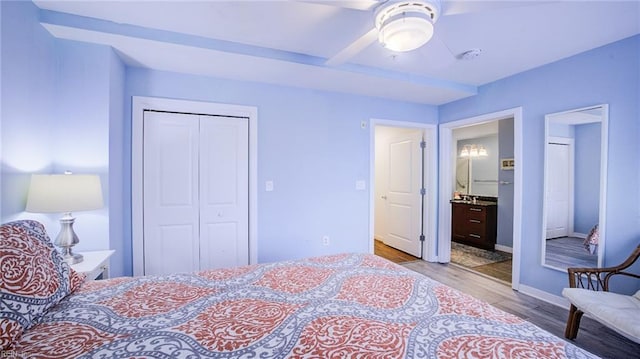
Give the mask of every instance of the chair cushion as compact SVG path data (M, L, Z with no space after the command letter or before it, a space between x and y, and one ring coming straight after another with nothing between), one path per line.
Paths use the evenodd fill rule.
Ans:
M27 329L36 323L45 312L82 284L84 278L69 267L55 248L46 233L43 225L35 221L23 220L0 225L0 351L5 349Z
M640 343L640 291L636 292L633 296L609 292L595 291L579 288L564 288L562 293L570 302L587 315L593 318L631 340Z

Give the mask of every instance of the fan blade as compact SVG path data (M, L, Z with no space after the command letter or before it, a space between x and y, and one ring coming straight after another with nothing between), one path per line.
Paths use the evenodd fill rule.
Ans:
M345 8L366 11L370 10L379 5L379 1L375 0L353 0L349 1L335 0L300 0L300 1L319 4L324 5Z
M344 63L359 53L378 39L378 31L376 28L372 28L372 29L359 38L353 42L348 46L326 61L325 64L329 66L336 66Z

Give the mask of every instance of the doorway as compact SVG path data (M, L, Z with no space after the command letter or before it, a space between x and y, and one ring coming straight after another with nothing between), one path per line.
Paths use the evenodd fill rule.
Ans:
M435 260L435 252L436 235L435 226L437 201L435 200L436 162L435 154L436 142L435 126L417 123L372 119L370 123L370 199L370 251L396 262L408 261L418 259Z
M522 149L522 108L516 108L446 123L440 125L439 169L440 181L439 208L439 225L438 262L447 263L451 261L451 206L450 201L456 188L455 168L457 161L457 144L452 132L457 129L490 122L513 118L513 157L506 159L508 163L513 163L511 171L512 180L504 182L510 182L513 187L512 198L507 199L512 201L513 209L507 215L511 216L512 229L511 230L513 243L511 249L512 253L511 286L515 291L519 289L520 267L521 222L522 214L522 170L523 166ZM498 208L502 207L500 201L502 196L498 195ZM502 178L498 182L503 182Z

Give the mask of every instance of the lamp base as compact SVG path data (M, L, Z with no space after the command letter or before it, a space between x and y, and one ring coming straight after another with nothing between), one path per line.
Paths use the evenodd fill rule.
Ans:
M80 254L72 253L71 249L72 248L68 247L66 248L62 248L63 252L63 260L69 264L70 265L76 264L82 262L84 257Z
M74 254L72 251L72 247L79 242L78 238L73 229L73 226L75 219L70 213L66 213L60 220L61 228L60 232L56 238L55 245L61 248L64 261L71 265L82 262L83 260L83 256L79 254Z

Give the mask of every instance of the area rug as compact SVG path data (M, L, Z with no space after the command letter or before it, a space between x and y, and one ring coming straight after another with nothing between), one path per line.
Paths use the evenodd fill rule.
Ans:
M483 265L505 261L511 259L511 255L508 253L497 251L494 252L469 246L451 241L451 262L471 268Z

